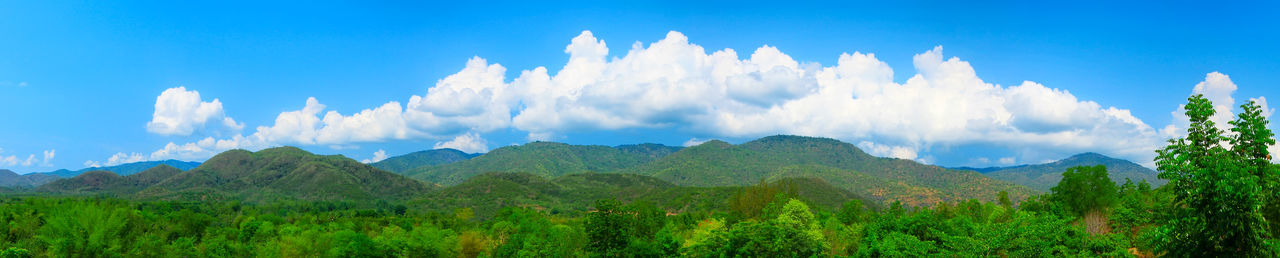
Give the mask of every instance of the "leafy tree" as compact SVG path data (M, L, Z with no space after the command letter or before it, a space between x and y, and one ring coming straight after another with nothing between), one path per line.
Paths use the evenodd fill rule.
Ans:
M865 218L865 214L866 212L863 203L857 199L851 199L843 204L837 216L841 222L847 225L862 222Z
M1264 141L1254 138L1266 134L1254 128L1260 121L1265 128L1265 121L1251 114L1244 114L1236 123L1246 135L1236 141L1245 146L1239 147L1245 155L1239 155L1221 145L1229 141L1210 119L1215 113L1212 103L1199 94L1189 98L1185 106L1186 114L1191 123L1186 137L1170 140L1167 146L1157 151L1156 163L1160 171L1159 178L1170 180L1169 186L1174 192L1173 218L1166 224L1161 226L1156 248L1173 256L1268 256L1264 243L1266 235L1263 218L1259 212L1261 188L1252 159L1259 154L1253 145Z
M1053 195L1056 201L1064 204L1066 209L1078 216L1083 216L1091 212L1099 212L1109 208L1116 203L1117 198L1115 185L1110 181L1106 168L1100 165L1098 166L1080 166L1070 168L1062 174L1063 178L1058 185L1052 188Z
M585 226L589 240L587 247L589 251L606 256L618 256L622 250L628 246L629 234L625 231L629 225L627 217L626 210L622 209L620 202L613 199L596 201L596 210L588 215Z

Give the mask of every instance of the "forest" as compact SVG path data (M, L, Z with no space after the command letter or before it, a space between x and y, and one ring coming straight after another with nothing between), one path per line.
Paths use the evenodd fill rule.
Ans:
M371 187L326 192L325 188L266 188L227 179L236 177L291 178L289 173L269 177L264 173L284 171L278 166L235 167L246 174L215 174L216 157L188 173L170 168L121 177L107 172L53 183L42 189L75 189L75 193L26 190L12 191L0 198L0 257L649 257L976 257L1151 257L1276 256L1280 250L1274 238L1280 231L1279 167L1273 163L1266 147L1276 144L1260 106L1250 101L1229 125L1215 125L1213 104L1199 94L1188 99L1186 113L1192 123L1185 137L1168 141L1155 160L1163 185L1128 180L1116 184L1106 166L1074 166L1061 171L1061 179L1045 193L994 181L938 195L939 178L910 179L908 188L932 194L895 193L870 199L860 184L841 183L840 178L875 178L875 168L827 166L776 166L791 173L754 177L755 183L679 186L646 176L538 175L501 170L452 180L452 185L396 183L382 187L439 193L423 197ZM316 173L329 163L348 172L368 168L320 158L289 152L285 156L305 160L302 171ZM373 172L346 176L355 183L397 179L399 175ZM237 152L236 166L267 164L281 160ZM413 174L432 179L459 173L434 173L453 168L421 168ZM958 194L990 184L1008 188L980 196ZM786 176L812 174L818 171L845 176L800 181ZM226 190L277 189L265 194L228 194ZM663 163L648 163L618 170L637 171ZM691 176L656 173L657 178L695 179ZM623 188L592 188L610 179ZM506 190L511 199L485 199ZM886 165L890 171L915 165ZM198 188L203 194L177 191Z

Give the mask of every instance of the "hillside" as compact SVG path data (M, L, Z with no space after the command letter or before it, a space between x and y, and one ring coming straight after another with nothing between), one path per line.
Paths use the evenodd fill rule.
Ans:
M62 179L43 185L35 190L41 192L72 194L86 193L105 194L112 194L124 196L129 196L182 172L178 169L168 165L160 164L150 169L126 176L121 176L109 171L90 171L71 178Z
M59 178L71 178L86 172L93 171L109 171L121 176L125 176L140 172L154 167L161 164L170 166L184 171L192 169L200 165L200 162L191 162L175 160L170 159L161 161L148 161L129 163L112 166L102 167L92 167L74 171L65 169L48 172L41 172L37 174L55 175Z
M36 173L32 173L21 175L6 169L0 169L0 187L13 188L27 188L41 185L58 179L58 177L52 175Z
M1061 174L1071 167L1078 166L1087 166L1102 165L1106 166L1110 179L1118 184L1124 183L1127 178L1136 183L1145 180L1155 188L1168 182L1158 178L1156 171L1126 160L1113 158L1092 152L1079 154L1060 160L1043 164L1014 166L1010 167L984 168L983 174L989 177L1024 185L1042 191L1047 191L1058 183L1062 178Z
M402 173L411 169L426 166L433 166L447 164L470 159L480 155L478 154L470 154L454 149L445 148L447 149L438 149L414 152L398 156L391 157L381 161L369 164L372 166L387 171L398 173Z
M1008 191L1016 201L1036 192L1032 189L1006 182L992 179L972 171L953 170L900 159L875 157L865 153L853 145L833 139L795 136L770 136L735 146L721 141L710 141L697 146L686 148L656 161L619 172L649 175L681 185L692 186L719 186L748 185L760 180L792 175L815 177L823 179L838 187L885 201L902 201L908 205L931 205L941 201L953 201L969 199L994 200L1000 190Z
M327 200L347 199L352 200L387 199L409 198L427 192L430 188L422 183L393 173L387 172L339 155L326 156L316 155L294 147L277 147L254 152L240 150L231 150L214 156L196 168L170 177L139 193L142 198L177 199L238 198L250 201L277 199Z
M592 171L597 172L612 171L641 165L671 153L672 149L654 144L612 147L595 145L574 145L550 142L534 142L521 145L498 148L478 157L445 165L421 167L409 170L404 174L416 179L448 186L458 184L474 176L489 172L517 172L528 173L544 177L557 177L563 175Z
M644 201L652 203L665 210L676 213L691 212L725 211L733 196L743 190L742 186L722 187L689 187L679 186L653 177L631 174L607 173L583 173L566 175L551 179L528 173L485 173L471 178L459 184L430 193L425 197L414 201L415 205L446 211L458 208L471 208L481 217L492 215L503 207L516 206L547 210L552 214L589 211L596 200L614 198L624 202ZM802 199L808 200L823 209L833 210L849 199L862 198L856 194L833 186L820 179L802 178L782 178L781 181L794 187ZM864 199L866 203L875 203Z

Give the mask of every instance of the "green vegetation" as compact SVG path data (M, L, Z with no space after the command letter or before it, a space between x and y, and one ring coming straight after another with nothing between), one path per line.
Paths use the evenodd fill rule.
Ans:
M440 166L429 166L412 169L404 173L413 178L447 186L458 184L473 176L489 172L515 172L528 173L545 177L555 177L576 173L612 171L641 165L661 156L664 151L659 148L647 148L643 145L632 147L583 146L549 142L535 142L517 146L510 146L499 148L476 158Z
M771 136L738 145L713 140L697 146L686 148L656 161L618 172L649 175L681 185L694 186L725 186L753 184L758 181L786 177L810 177L823 179L838 187L882 201L900 201L909 206L931 205L944 201L956 201L976 198L992 202L999 191L1005 191L1018 201L1036 192L1029 188L989 178L973 171L953 170L922 164L908 160L873 157L850 144L827 138L792 136Z
M412 169L427 166L434 166L448 164L473 158L480 154L470 154L454 149L440 149L421 151L388 158L384 160L369 164L376 168L391 172L402 173Z
M1157 249L1182 256L1275 256L1266 246L1275 246L1270 242L1266 221L1261 210L1268 200L1267 192L1275 187L1264 188L1264 182L1273 181L1275 167L1270 164L1266 148L1274 143L1271 132L1266 127L1267 121L1260 114L1260 107L1252 101L1242 106L1246 111L1231 123L1235 138L1228 138L1210 119L1215 113L1212 103L1201 95L1193 95L1185 106L1186 114L1191 123L1184 138L1170 140L1169 145L1158 151L1156 162L1161 171L1160 177L1170 180L1170 187L1174 193L1174 215L1169 222L1160 227L1161 244ZM1232 147L1225 147L1223 142L1230 142Z
M1062 172L1071 167L1084 166L1105 166L1109 172L1111 181L1116 184L1120 184L1128 180L1136 182L1141 181L1146 181L1158 187L1164 185L1167 181L1157 178L1157 172L1150 169L1126 160L1117 159L1094 153L1082 153L1060 160L1043 164L975 169L971 168L956 168L982 172L986 176L997 179L1024 185L1040 191L1047 191L1063 178Z

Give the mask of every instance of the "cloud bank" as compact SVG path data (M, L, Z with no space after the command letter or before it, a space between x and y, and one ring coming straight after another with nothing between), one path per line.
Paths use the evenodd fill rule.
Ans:
M501 129L526 133L529 140L551 140L575 132L640 128L656 128L716 137L752 137L787 134L828 137L855 143L876 155L926 161L931 148L973 144L1001 146L1024 153L1069 153L1092 151L1139 161L1150 161L1165 139L1178 135L1175 124L1158 131L1124 109L1077 98L1068 91L1029 81L1007 86L984 82L966 60L945 56L940 46L913 56L914 75L902 82L894 82L894 70L871 53L842 53L834 65L797 61L773 46L763 45L742 58L733 48L709 51L692 42L682 33L671 31L662 39L648 44L636 42L611 57L609 45L585 30L563 50L570 58L555 74L544 66L522 71L514 78L506 78L507 68L479 57L469 59L461 70L438 81L422 95L410 95L406 103L395 101L348 115L329 110L315 98L308 98L299 110L280 113L272 126L258 126L253 134L201 140L182 144L171 143L149 155L120 153L108 160L159 159L200 159L231 148L258 149L278 145L336 145L410 139L434 139L436 148L454 148L469 152L487 152L489 144L480 136ZM164 91L157 100L155 119L146 127L155 134L186 135L206 123L220 121L228 128L243 127L224 115L218 100L203 102L197 93L180 87ZM1225 75L1214 72L1193 89L1227 106L1223 119L1228 119L1235 87ZM999 163L1012 163L1014 157L1005 157ZM1044 155L1017 160L1042 160Z

